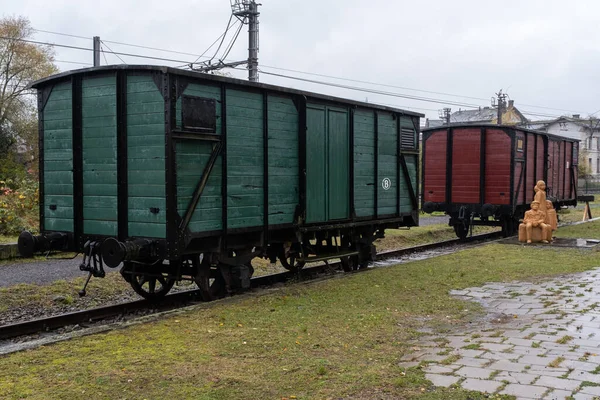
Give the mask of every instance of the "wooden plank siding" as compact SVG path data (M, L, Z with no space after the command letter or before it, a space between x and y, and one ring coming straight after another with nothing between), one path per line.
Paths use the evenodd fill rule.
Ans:
M424 191L423 195L424 201L437 202L445 202L446 198L446 180L447 158L448 134L446 130L440 131L432 132L426 141L424 164L423 179Z
M274 225L292 223L296 208L299 203L299 181L298 172L299 168L298 157L298 127L299 119L298 112L291 98L268 95L268 114L268 188L269 192L268 209L268 225Z
M354 206L356 217L369 217L374 216L375 201L374 200L375 189L378 185L375 181L375 118L372 110L356 110L354 116Z
M485 160L485 203L500 205L506 205L511 204L511 195L510 188L511 178L510 174L511 162L511 139L505 132L500 129L487 129L486 137Z
M481 130L478 126L477 128L456 130L453 135L452 162L452 177L451 196L452 202L470 204L476 204L480 202L480 159L481 137Z
M260 93L231 89L227 89L226 111L227 115L227 221L228 229L253 227L264 225L264 178L263 99Z
M72 92L71 81L55 85L43 111L43 148L44 170L43 174L44 186L44 228L49 231L55 231L74 232L73 183L72 118Z
M400 194L399 202L401 203L399 209L401 213L409 213L413 210L413 206L408 185L406 181L405 176L400 168L399 174ZM417 194L417 168L419 160L418 154L406 154L405 151L412 151L416 152L417 148L406 149L402 148L402 153L404 153L404 157L410 177L410 183L415 194ZM415 146L415 142L417 137L417 133L411 117L400 116L401 130L411 130L412 132L413 141L412 146Z
M82 81L82 134L83 168L83 224L84 234L108 235L113 236L117 234L117 154L116 132L117 128L116 113L116 79L115 74L95 77L85 77Z
M378 216L392 215L397 214L397 188L399 175L398 160L398 131L397 127L398 119L394 118L392 113L384 112L378 112L378 180L377 184L378 208L377 212ZM382 182L386 177L391 181L391 185L387 190L383 187Z
M165 143L164 100L152 78L146 74L129 74L127 78L127 167L128 193L128 232L130 236L158 238L166 238L165 161ZM158 213L152 213L150 208L159 209Z

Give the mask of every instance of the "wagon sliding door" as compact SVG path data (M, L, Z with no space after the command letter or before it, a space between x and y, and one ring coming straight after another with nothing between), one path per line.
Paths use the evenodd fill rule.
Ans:
M348 111L344 109L317 105L307 105L306 122L306 223L345 219L349 219L349 120Z

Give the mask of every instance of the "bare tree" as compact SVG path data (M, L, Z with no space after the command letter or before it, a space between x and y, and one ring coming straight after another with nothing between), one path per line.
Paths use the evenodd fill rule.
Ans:
M0 155L7 152L18 139L28 141L27 146L36 148L35 133L29 131L35 127L35 98L28 85L32 82L57 72L58 70L54 64L54 53L52 48L48 46L42 46L27 42L35 32L28 19L21 17L7 17L0 20Z

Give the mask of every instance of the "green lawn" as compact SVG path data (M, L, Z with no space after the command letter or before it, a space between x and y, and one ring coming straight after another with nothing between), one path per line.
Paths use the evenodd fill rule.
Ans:
M12 243L16 243L18 239L18 237L14 236L10 236L0 235L0 244Z
M418 337L422 328L437 330L453 329L478 316L482 309L475 304L463 302L447 295L449 290L482 285L487 282L538 279L566 273L577 272L600 266L598 252L593 250L561 249L546 246L534 247L492 244L436 258L355 274L307 285L291 285L258 297L236 297L140 326L69 341L0 358L0 397L11 399L87 399L94 398L161 399L165 398L224 399L319 399L336 398L371 399L383 393L391 398L461 399L485 397L461 390L433 388L419 368L404 370L398 366L399 358L413 350L405 345L406 341ZM600 237L600 222L594 222L584 229L584 225L559 229L558 236L581 235ZM552 260L546 264L538 263L540 259Z

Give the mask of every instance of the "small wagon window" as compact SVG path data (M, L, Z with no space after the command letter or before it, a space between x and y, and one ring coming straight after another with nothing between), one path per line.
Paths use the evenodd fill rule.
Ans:
M522 152L525 150L523 149L524 145L523 138L517 138L517 150L518 152Z
M216 100L214 99L184 95L182 98L182 125L183 129L188 130L200 131L206 133L216 133L216 122L217 118L216 111Z
M575 143L573 145L573 165L577 165L578 163L578 145L579 144Z

